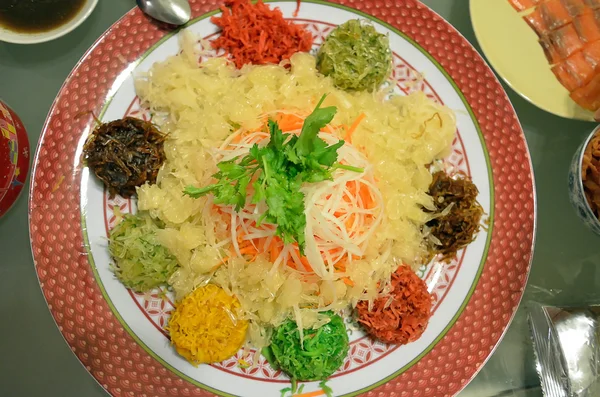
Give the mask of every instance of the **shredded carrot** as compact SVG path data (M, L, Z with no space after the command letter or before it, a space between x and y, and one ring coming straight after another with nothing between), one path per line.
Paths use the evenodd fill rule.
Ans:
M301 0L297 0L296 3L296 8L293 14L293 17L296 18L299 14L301 4Z
M356 119L347 131L345 138L346 141L351 142L352 140L352 136L356 129L360 123L366 116L364 113L361 113Z
M247 245L246 247L240 249L240 253L243 254L256 254L257 252L256 248L251 245Z
M363 206L368 209L373 208L374 202L372 198L370 189L365 185L360 183L360 187L358 191L358 195L359 195L363 202Z
M279 127L283 131L289 131L297 129L301 129L304 123L304 118L301 117L295 114L278 113L275 119Z
M285 59L289 59L294 53L309 51L312 46L313 40L312 34L300 26L287 21L283 17L281 11L277 8L272 9L260 0L254 5L248 0L227 0L221 8L222 16L212 16L210 20L222 29L221 35L211 43L214 49L224 49L237 68L241 68L244 64L263 64L272 63L277 64Z
M432 298L427 289L425 282L418 277L409 267L402 265L392 275L390 296L384 296L375 300L371 311L369 311L369 305L367 301L362 301L357 304L358 320L372 336L386 343L403 344L414 341L420 337L426 328L431 314Z
M270 254L270 260L271 262L275 262L280 253L280 251L277 237L273 237L275 238L272 238L271 244L269 248Z
M321 396L326 394L325 391L321 390L317 390L317 391L310 392L299 394L294 395L294 397L316 397Z
M345 284L351 287L353 287L355 285L353 281L349 278L347 277L343 277L342 280Z
M313 273L311 272L315 272L314 271L310 265L310 264L307 258L303 256L299 258L301 262L304 266L307 271Z

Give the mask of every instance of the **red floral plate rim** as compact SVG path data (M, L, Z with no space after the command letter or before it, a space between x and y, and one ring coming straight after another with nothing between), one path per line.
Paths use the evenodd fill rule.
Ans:
M467 41L443 19L416 0L408 0L400 4L378 0L360 2L341 0L335 4L318 1L309 2L339 7L377 21L408 40L434 63L458 92L475 122L491 168L490 185L496 224L492 231L488 254L461 309L445 330L445 334L408 366L415 364L400 376L395 374L369 387L368 395L397 392L401 395L453 395L461 390L483 365L504 333L518 306L526 283L533 252L536 209L532 168L524 136L510 102L490 69ZM112 86L118 76L164 39L168 31L144 18L138 10L132 10L114 25L91 47L66 80L49 113L37 148L30 195L30 230L33 255L42 291L61 332L76 355L103 387L116 396L146 393L161 395L207 395L211 394L172 374L144 351L116 319L107 304L91 271L83 242L79 197L73 197L73 191L79 193L81 170L76 149L89 132L92 124L89 117L74 118L87 110L97 112L111 99ZM191 1L195 16L218 7L219 0ZM127 43L127 30L133 23L145 38ZM200 17L205 18L217 12L213 11ZM151 379L150 374L161 375ZM396 27L403 26L402 33Z

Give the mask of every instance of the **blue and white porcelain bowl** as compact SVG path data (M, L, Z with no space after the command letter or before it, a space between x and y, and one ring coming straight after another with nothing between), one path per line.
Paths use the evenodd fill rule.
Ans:
M600 235L600 221L595 215L590 207L584 192L584 188L582 178L582 162L585 149L593 137L598 133L600 133L600 126L597 126L577 150L573 158L569 172L568 180L569 192L569 198L579 217L593 232Z

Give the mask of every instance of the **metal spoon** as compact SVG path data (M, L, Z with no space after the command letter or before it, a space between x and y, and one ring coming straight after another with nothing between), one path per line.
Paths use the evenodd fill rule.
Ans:
M188 22L191 17L191 8L188 0L136 0L137 4L142 11L153 18L166 23L174 25L182 25Z

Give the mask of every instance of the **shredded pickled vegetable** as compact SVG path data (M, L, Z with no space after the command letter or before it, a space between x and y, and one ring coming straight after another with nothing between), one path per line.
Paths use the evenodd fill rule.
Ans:
M467 177L456 175L454 178L442 171L438 171L434 175L429 191L436 207L437 216L425 225L430 228L432 237L435 238L435 243L431 247L432 254L440 254L442 260L449 261L455 257L458 251L472 242L480 228L481 219L484 212L481 206L477 201L478 190L474 183Z
M204 363L220 362L234 355L244 343L248 326L248 321L237 318L240 305L236 298L229 295L221 288L213 284L209 284L203 287L198 288L177 304L176 309L171 316L167 328L171 337L171 341L178 353L184 357L195 366Z
M401 265L392 276L391 289L389 296L384 296L375 300L370 308L369 302L363 301L357 305L358 321L363 324L368 333L380 340L387 343L404 344L418 339L424 331L431 315L432 299L424 282L409 268Z
M387 36L377 32L373 25L368 22L355 19L341 24L332 31L319 49L317 57L317 66L320 72L332 78L336 86L345 90L370 91L377 90L380 86L390 75L392 68L392 52L389 45L389 40Z
M177 259L163 246L158 241L157 234L160 229L154 220L146 213L139 213L135 215L128 214L111 230L109 238L109 252L114 261L113 270L118 279L127 287L139 292L145 292L160 285L165 284L178 267ZM114 210L119 217L118 207Z
M310 50L313 40L312 34L301 27L284 19L281 12L278 8L272 9L259 0L254 4L247 0L227 0L222 8L222 17L214 16L210 20L222 29L221 35L211 43L214 48L223 48L238 68L246 64L263 64L270 63L277 64L285 59L289 59L294 53Z

